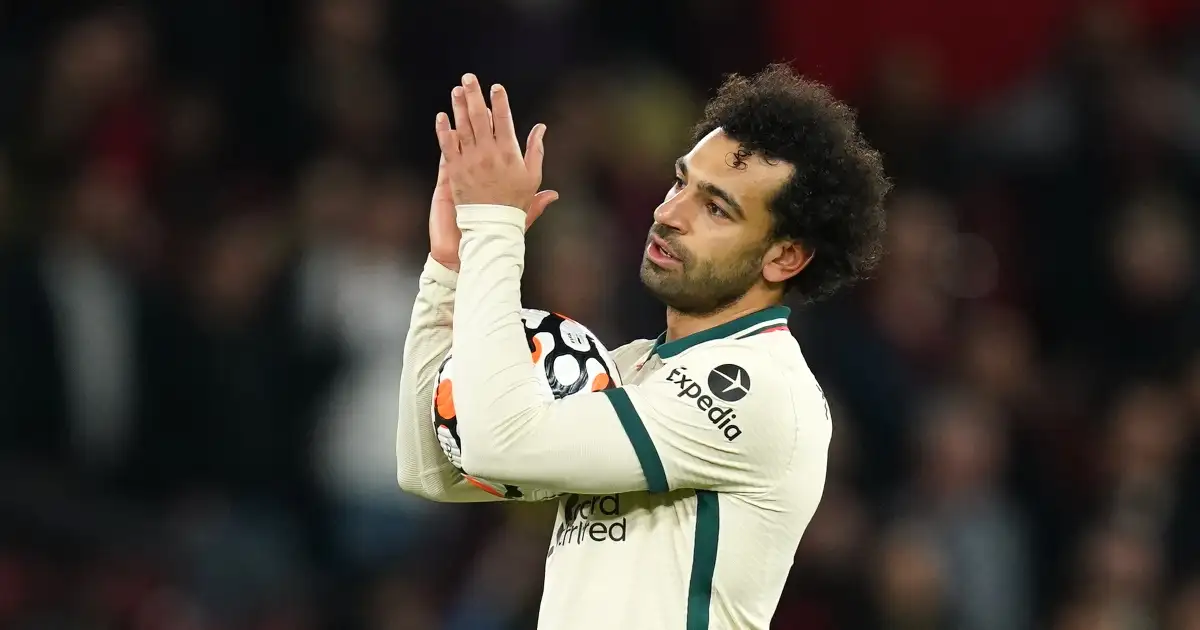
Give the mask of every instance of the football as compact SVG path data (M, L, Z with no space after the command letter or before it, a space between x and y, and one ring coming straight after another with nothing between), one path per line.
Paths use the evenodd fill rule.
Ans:
M522 309L521 314L531 359L531 367L548 400L615 388L621 385L618 371L608 351L595 335L579 322L558 314L536 309ZM454 466L461 472L461 443L454 403L454 365L452 348L439 368L432 412L433 422L443 451ZM501 498L518 501L541 501L556 498L558 494L547 490L496 483L463 473L466 480L482 490Z

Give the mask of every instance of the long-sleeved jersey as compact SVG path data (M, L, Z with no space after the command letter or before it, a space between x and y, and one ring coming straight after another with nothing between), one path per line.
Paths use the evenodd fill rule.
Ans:
M451 335L456 357L455 400L464 471L490 480L564 492L549 549L539 627L654 629L768 628L801 535L817 506L823 488L831 426L825 399L786 326L787 309L775 306L682 339L636 341L614 351L624 387L547 402L531 369L520 314L520 282L524 261L524 215L519 209L497 206L459 206L458 220L463 236ZM415 471L425 491L462 486L445 468L426 469L438 446L429 427L426 444L408 447L429 449ZM423 425L428 425L429 398L416 401ZM432 380L419 363L411 378Z
M400 487L410 493L437 501L448 502L478 502L499 500L493 496L468 483L446 457L439 443L431 415L438 370L452 343L451 329L454 309L455 290L458 274L429 258L423 269L404 347L399 399L399 419L396 438L397 476Z

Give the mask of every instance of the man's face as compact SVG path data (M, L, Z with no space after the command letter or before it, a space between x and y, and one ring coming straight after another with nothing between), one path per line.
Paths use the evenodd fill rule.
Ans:
M792 166L783 162L769 164L758 156L739 154L740 145L717 129L697 143L691 151L676 162L676 181L654 214L655 222L650 231L641 268L641 278L646 287L669 307L686 314L701 315L716 312L737 300L762 279L764 258L771 247L770 236L772 226L769 202L792 174Z

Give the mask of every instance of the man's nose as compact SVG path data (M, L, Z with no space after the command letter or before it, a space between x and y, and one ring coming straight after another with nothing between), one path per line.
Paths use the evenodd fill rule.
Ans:
M669 227L681 233L686 233L691 213L685 192L681 191L663 201L655 210L653 215L655 222Z

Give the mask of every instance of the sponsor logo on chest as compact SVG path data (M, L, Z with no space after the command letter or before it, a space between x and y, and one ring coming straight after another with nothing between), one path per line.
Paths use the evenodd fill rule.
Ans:
M555 533L554 543L548 551L548 555L553 554L555 548L570 545L579 545L590 542L599 543L613 542L620 543L626 540L628 526L627 517L623 515L621 508L621 494L593 496L570 495L560 500L561 521Z
M675 384L678 388L677 397L692 402L723 435L730 443L743 433L735 422L737 415L733 408L721 403L733 403L745 398L750 389L750 377L741 366L726 364L716 367L709 372L706 379L707 388L693 376L688 373L687 367L673 368L666 378L667 382Z

